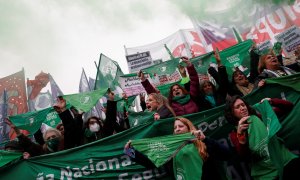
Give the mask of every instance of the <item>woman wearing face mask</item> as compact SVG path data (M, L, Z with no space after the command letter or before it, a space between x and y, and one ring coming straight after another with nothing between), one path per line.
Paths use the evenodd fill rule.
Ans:
M16 133L17 135L19 145L23 148L25 152L28 152L28 157L32 157L50 153L59 151L64 149L64 145L62 140L63 138L60 133L57 129L51 128L47 129L43 136L45 143L43 146L35 143L31 141L28 137L21 133L19 129L7 118L5 121Z
M56 129L52 128L48 128L43 135L43 140L44 138L45 144L43 146L43 151L44 149L45 153L50 153L59 151L64 149L63 138L63 137L60 132Z
M119 126L117 122L116 123L117 117L117 103L114 99L114 93L109 91L108 94L107 106L106 111L106 119L104 123L100 118L99 118L95 116L89 117L86 123L85 122L84 139L84 144L92 142L111 135L115 133L115 129L119 128L116 126Z

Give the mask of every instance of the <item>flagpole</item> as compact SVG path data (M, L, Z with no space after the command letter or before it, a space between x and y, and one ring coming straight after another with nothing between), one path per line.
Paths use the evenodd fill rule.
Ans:
M191 49L191 48L187 41L182 29L180 29L179 32L180 36L183 40L185 47L185 49L189 58L192 58Z

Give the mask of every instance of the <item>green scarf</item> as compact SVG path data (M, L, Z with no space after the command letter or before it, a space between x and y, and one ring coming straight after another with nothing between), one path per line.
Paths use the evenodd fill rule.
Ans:
M208 102L209 100L209 104L210 103L212 107L216 107L216 103L215 99L213 95L206 95L205 98Z
M183 105L189 102L190 98L190 96L188 93L187 95L177 96L173 97L173 101L177 102L182 105Z
M268 146L269 141L267 128L266 127L262 121L256 116L252 115L248 120L249 126L248 133L249 143L249 147L252 153L251 172L251 176L255 179L273 179L278 176L278 172L274 165L271 161Z
M199 154L199 153L197 149L193 143L189 144L188 144L181 149L175 157L173 161L173 170L175 179L181 180L200 180L202 176L202 171L203 161Z
M160 167L174 157L182 147L186 145L189 141L190 140L196 138L190 133L184 133L186 134L172 135L162 136L151 138L147 138L135 140L132 140L131 145L137 150L148 157L155 165L156 167Z

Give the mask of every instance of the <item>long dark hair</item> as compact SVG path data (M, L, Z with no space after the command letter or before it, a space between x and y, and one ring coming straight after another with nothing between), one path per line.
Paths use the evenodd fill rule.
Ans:
M228 122L233 125L238 125L238 121L241 120L234 116L234 107L233 107L235 102L239 99L243 101L248 109L249 115L257 115L256 111L241 97L238 95L236 95L229 98L228 97L225 106L225 117Z

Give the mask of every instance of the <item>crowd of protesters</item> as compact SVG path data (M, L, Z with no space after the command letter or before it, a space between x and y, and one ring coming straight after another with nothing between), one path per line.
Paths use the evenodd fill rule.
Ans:
M151 84L142 71L138 73L142 84L147 94L147 98L143 93L140 97L142 110L154 112L153 121L162 120L168 118L174 118L174 135L191 132L198 138L193 142L199 152L199 155L205 163L198 168L203 168L202 179L225 179L212 171L213 167L211 160L215 158L224 161L231 157L232 152L221 144L214 140L204 135L202 131L196 129L192 122L182 116L203 111L225 104L225 116L228 122L236 127L230 134L230 139L235 148L237 154L251 164L251 176L255 179L265 178L274 179L279 178L279 171L275 165L270 161L265 164L261 160L254 161L252 157L255 151L249 142L249 135L247 131L250 126L249 119L264 127L259 113L258 115L242 97L249 94L256 89L262 87L266 84L265 78L279 77L298 73L300 68L297 62L288 67L283 65L281 55L277 55L271 50L261 56L256 53L256 48L254 45L250 52L251 61L250 70L250 76L246 76L240 69L236 68L232 75L232 80L229 80L226 68L221 62L220 56L218 51L215 52L215 56L217 68L210 67L208 71L217 84L207 80L199 80L197 72L194 66L186 56L181 58L185 66L178 67L182 76L188 74L190 81L183 85L175 84L170 87L168 98L163 96L155 86ZM39 131L35 134L35 138L41 141L34 142L26 136L22 134L16 126L7 118L6 123L16 132L18 141L12 141L6 145L5 150L10 151L18 151L23 152L23 159L50 153L72 148L101 139L130 128L128 121L128 112L123 112L127 122L117 121L117 103L114 99L114 93L108 90L108 96L106 112L106 119L94 116L89 117L84 122L83 115L74 108L67 109L66 100L62 97L57 97L57 103L53 106L62 121L56 128L49 128L43 134ZM285 160L282 178L287 179L298 173L296 167L300 167L300 162L298 156L292 153ZM292 110L293 106L291 102L285 100L273 98L268 100L273 107L277 115L280 116L287 114ZM130 141L125 145L125 149L132 148L136 155L133 160L148 168L152 168L155 166L146 158L132 147ZM169 163L165 165L171 175L173 166ZM295 52L295 56L300 59L300 47ZM288 150L283 146L281 153L286 155ZM264 170L258 171L258 166ZM267 158L265 157L255 157L258 158Z

